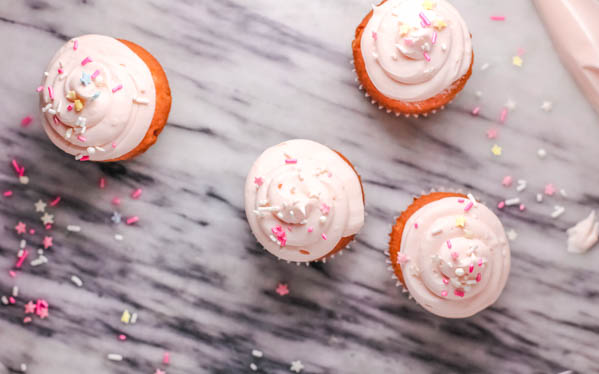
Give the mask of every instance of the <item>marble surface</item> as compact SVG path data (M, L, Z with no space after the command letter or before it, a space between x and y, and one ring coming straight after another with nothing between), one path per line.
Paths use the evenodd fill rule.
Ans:
M371 7L365 0L304 1L300 0L145 1L23 0L0 3L0 95L0 166L0 191L13 190L12 198L0 197L0 295L9 295L15 284L21 290L14 305L0 307L0 372L16 373L24 362L28 373L152 373L159 367L170 373L247 373L253 361L262 373L287 373L292 360L301 360L305 373L556 373L569 369L579 373L598 372L599 310L599 249L582 256L566 253L566 229L599 206L599 120L560 63L530 1L454 0L471 28L476 58L473 76L458 99L443 112L426 119L398 119L376 109L358 92L349 61L354 28ZM40 128L36 89L48 60L62 43L72 36L94 32L130 39L149 49L163 64L171 82L173 105L168 126L153 149L133 161L109 165L76 162L53 147ZM469 190L492 206L506 197L520 196L527 210L511 208L497 213L505 226L519 235L512 243L512 272L504 293L493 307L467 320L444 320L429 314L399 292L386 269L384 253L391 220L421 191L440 186ZM363 177L368 213L366 225L351 249L326 264L299 267L276 261L255 243L244 216L242 191L247 170L263 148L294 137L312 138L344 152ZM21 238L13 228L19 220L37 229L35 235L24 235L32 254L15 278L10 278ZM46 209L57 217L53 229L46 233L32 204L39 199L50 201L60 194L62 201ZM23 324L25 302L45 298L50 304L50 317ZM112 197L121 196L120 214L140 216L138 225L112 224ZM36 267L29 265L45 234L53 237L54 245L44 253L49 263ZM535 203L535 196L549 182L568 192ZM505 175L528 180L528 188L520 193L499 183ZM14 157L25 167L31 183L21 186L9 165ZM497 124L500 111L509 98L517 104L504 125ZM119 322L124 308L140 316L134 326ZM519 47L525 50L521 69L510 64ZM289 284L290 294L282 297L274 292L279 281ZM20 119L32 113L35 122L28 128L20 127ZM504 148L502 157L494 157L489 150L495 142ZM567 209L557 220L550 217L555 204ZM555 103L549 114L539 108L544 99ZM485 138L487 129L498 128L496 141ZM144 188L140 200L128 196L134 188ZM165 350L171 353L171 365L160 364ZM489 21L491 14L506 15L506 22ZM122 362L108 361L108 353L122 354ZM69 279L78 275L85 283L79 289ZM81 225L80 233L67 232L66 225ZM264 358L253 358L251 349L263 350ZM535 155L540 147L548 152L543 161ZM469 113L476 105L482 107L478 118ZM106 189L97 187L100 177L106 178ZM123 343L116 338L121 332L129 337Z

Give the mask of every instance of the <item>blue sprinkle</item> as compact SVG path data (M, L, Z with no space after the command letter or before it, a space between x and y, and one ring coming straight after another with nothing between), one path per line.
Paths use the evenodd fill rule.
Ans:
M101 92L100 93L99 91L95 93L92 97L93 100L95 100L99 97Z
M82 76L80 80L82 84L86 86L90 84L91 84L91 75L85 72L82 72Z

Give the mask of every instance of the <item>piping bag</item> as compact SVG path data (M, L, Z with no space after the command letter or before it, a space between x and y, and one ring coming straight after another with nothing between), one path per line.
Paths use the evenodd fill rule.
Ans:
M599 0L533 0L538 12L544 23L551 37L562 62L573 76L581 89L598 114L599 112Z

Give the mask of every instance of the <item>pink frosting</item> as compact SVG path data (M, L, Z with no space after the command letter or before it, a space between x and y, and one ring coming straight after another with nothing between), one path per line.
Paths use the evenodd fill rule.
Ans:
M575 78L582 90L597 112L599 111L599 2L590 0L533 0L553 40L554 44L564 64Z
M309 140L290 140L267 149L255 162L248 175L245 187L245 202L246 214L252 231L260 243L271 253L281 259L297 262L313 261L327 255L337 244L341 238L357 234L364 222L364 208L361 185L355 171L336 152L325 146Z
M400 257L404 259L401 267L406 286L415 300L427 310L442 317L453 318L463 318L471 316L494 303L501 293L507 281L510 267L510 248L502 224L494 213L485 206L477 203L470 207L469 201L455 197L447 197L425 205L411 216L405 226L401 242Z
M126 154L138 146L145 137L154 115L156 96L155 88L151 73L145 62L123 43L111 37L96 35L86 35L70 40L55 55L48 66L42 83L43 89L40 100L43 116L43 125L50 138L60 149L79 158L84 157L98 161L114 159ZM79 100L83 107L78 108L75 100Z
M362 35L361 48L368 76L378 90L387 97L406 102L422 101L441 93L468 71L472 57L472 47L470 34L464 21L456 9L445 0L430 1L430 9L424 6L423 0L389 0L379 6L374 7L373 14Z

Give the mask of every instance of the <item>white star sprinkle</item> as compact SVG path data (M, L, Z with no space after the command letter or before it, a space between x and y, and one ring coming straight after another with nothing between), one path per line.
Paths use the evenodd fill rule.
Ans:
M541 109L545 111L545 112L549 112L551 111L553 106L552 102L548 101L543 101L542 106L541 104Z
M41 219L44 225L53 224L54 222L54 215L50 214L49 215L46 211L41 218Z
M47 205L48 204L44 203L40 198L34 205L37 213L38 212L45 212L45 209Z
M304 369L304 367L301 362L302 361L296 360L298 361L293 361L291 364L290 370L294 372L299 373Z
M507 233L508 238L511 242L512 241L516 240L518 236L517 232L513 229L510 229Z
M117 212L113 212L111 219L113 223L117 224L121 223L122 219L122 215Z

